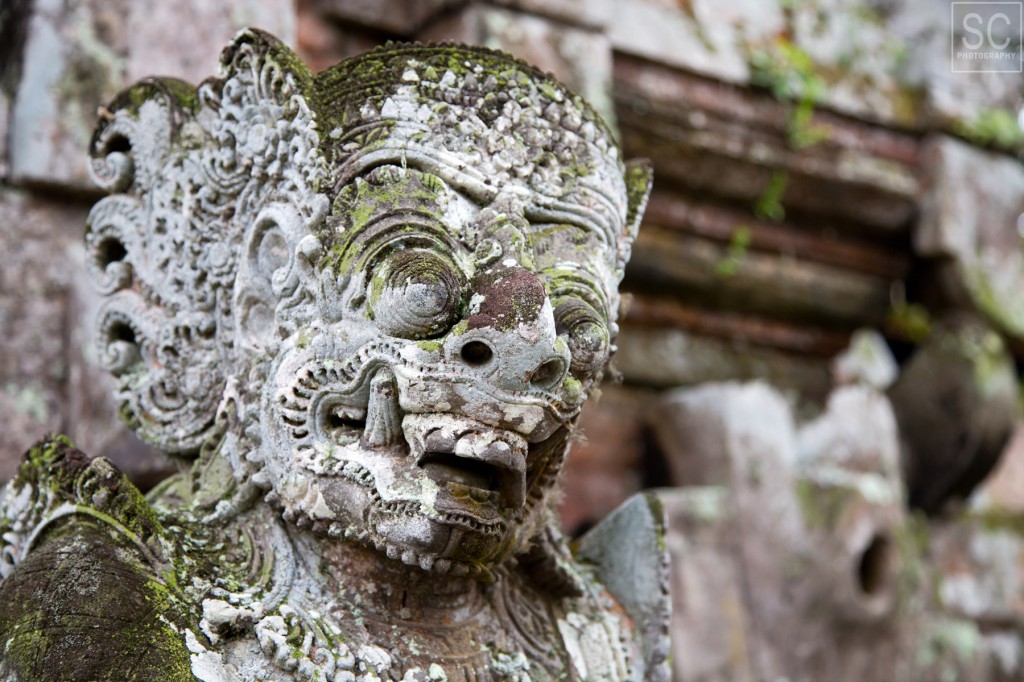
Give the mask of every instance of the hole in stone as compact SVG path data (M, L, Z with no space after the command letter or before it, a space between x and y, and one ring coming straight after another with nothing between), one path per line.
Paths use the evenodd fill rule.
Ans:
M462 348L460 354L462 358L468 365L475 366L479 366L485 364L490 361L493 355L491 348L485 342L473 340L466 343Z
M102 267L106 267L112 263L122 261L127 255L127 251L125 246L120 240L113 238L105 238L98 246L98 256Z
M120 341L132 344L138 344L135 333L131 326L123 322L116 322L108 329L108 337L111 342L115 342Z
M887 536L876 534L861 555L858 565L857 573L858 585L862 592L867 595L872 596L881 592L887 583L890 565L891 543Z
M116 135L109 139L106 146L107 153L117 152L124 153L131 151L131 144L128 138L122 135Z
M553 358L540 365L534 372L530 378L530 383L540 387L547 388L560 379L563 373L563 364L561 360L557 358Z
M426 452L421 456L419 464L431 479L439 483L454 482L470 487L491 491L497 490L502 476L506 473L504 469L496 465L476 459L460 457L451 453L437 452Z

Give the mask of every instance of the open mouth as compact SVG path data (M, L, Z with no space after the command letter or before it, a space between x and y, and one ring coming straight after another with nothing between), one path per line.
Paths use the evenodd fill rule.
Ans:
M457 499L469 498L479 503L490 503L498 507L519 508L525 503L526 441L517 434L448 415L407 415L404 427L417 464L428 477Z
M331 405L326 405L322 408L321 427L325 435L332 441L339 444L345 444L357 441L363 435L366 425L366 410L336 403Z
M418 463L429 478L439 484L446 486L456 498L469 497L478 502L501 503L501 482L506 473L502 469L486 462L460 457L451 453L437 452L425 452Z

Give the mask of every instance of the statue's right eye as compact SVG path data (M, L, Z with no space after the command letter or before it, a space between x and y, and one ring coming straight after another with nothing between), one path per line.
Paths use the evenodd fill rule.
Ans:
M391 336L409 339L423 339L440 335L448 331L459 319L465 281L460 269L446 256L435 251L421 248L394 249L379 262L373 270L367 293L368 310L383 332Z

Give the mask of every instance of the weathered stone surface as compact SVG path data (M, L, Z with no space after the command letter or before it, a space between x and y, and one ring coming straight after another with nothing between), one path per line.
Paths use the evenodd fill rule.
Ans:
M924 149L926 183L923 189L921 216L914 238L915 250L924 257L953 259L953 266L945 269L943 282L948 297L973 307L1004 331L1018 338L1024 338L1024 211L1024 168L1016 159L1000 154L981 150L949 137L935 134L926 141Z
M658 169L660 182L683 189L744 202L752 208L770 192L785 211L844 218L861 231L904 232L916 212L918 139L908 134L812 108L804 121L795 119L794 107L765 93L738 88L629 56L620 56L614 62L614 98L624 146L629 152L650 157Z
M201 0L182 0L172 3L132 3L121 38L128 49L123 78L118 87L123 88L137 80L155 75L168 76L197 83L209 75L209 64L216 62L226 42L238 31L249 26L256 26L277 36L287 45L294 45L296 38L296 20L294 0L227 0L216 2ZM183 40L179 31L167 28L188 26L188 40Z
M878 388L865 384L841 386L829 395L824 412L819 416L801 426L798 437L799 456L803 472L811 472L826 467L834 467L853 473L878 475L897 495L895 502L900 503L902 474L900 464L899 435L896 420L889 400ZM865 429L864 424L871 424L871 429Z
M909 0L904 2L888 4L886 22L889 29L905 47L903 70L906 80L921 89L925 102L925 111L929 124L976 138L984 133L978 121L996 111L1002 112L1007 123L1016 118L1024 91L1024 82L1019 71L1019 64L997 64L993 59L973 60L969 63L956 55L959 50L950 48L961 45L964 37L974 41L977 34L967 34L962 22L953 27L953 46L951 46L951 21L954 15L946 2L940 7L929 0ZM1004 9L992 3L960 4L961 13L968 11L981 14L985 25L993 12ZM1012 35L1019 28L1006 26L997 21L993 38L1000 41L1010 36L1012 46L1014 36L1019 46L1020 35ZM1010 27L1010 35L998 31ZM973 73L957 72L965 70L977 71Z
M652 426L658 431L678 434L661 439L678 485L725 485L730 491L738 523L739 557L745 576L757 576L758 589L749 593L747 606L754 622L771 622L773 628L756 632L750 648L753 667L768 678L786 674L790 667L781 660L787 655L777 639L783 631L790 638L796 636L802 618L794 612L793 583L797 582L789 565L803 558L792 554L801 541L803 530L795 492L795 430L788 406L781 397L763 384L720 384L671 393L652 417ZM713 469L707 465L717 459L720 464ZM672 449L672 444L682 445L679 449Z
M889 282L880 277L750 249L739 255L729 245L649 225L641 232L635 245L629 273L631 280L664 291L688 294L690 298L706 297L723 307L749 312L774 314L785 319L816 319L870 324L881 322L889 300Z
M832 364L833 374L837 385L860 384L884 391L893 383L898 375L899 368L884 338L877 331L870 329L858 329L851 337L849 347L835 358Z
M751 624L748 637L751 666L759 679L822 680L915 680L909 672L904 635L912 630L908 621L898 630L896 613L907 619L905 590L915 589L907 574L912 562L904 560L906 530L902 510L892 415L881 394L861 387L841 389L827 411L813 423L798 428L783 398L763 384L721 384L671 392L651 415L651 423L680 484L724 486L735 522L736 569L746 585L745 616ZM866 422L879 427L878 433L864 435ZM859 417L861 429L852 440L848 437ZM837 453L832 449L840 441L845 449Z
M412 37L435 16L451 6L461 4L463 0L309 0L310 6L317 12L327 16L408 38Z
M1020 568L1024 559L1024 542L1020 535L1020 516L1009 517L995 510L979 510L951 523L932 525L929 556L936 610L942 615L931 620L922 631L921 651L928 666L922 666L922 673L935 675L937 679L947 679L1008 682L1024 676L1024 645L1020 634L1024 618L1024 583Z
M9 172L9 156L8 149L9 127L9 119L10 109L8 96L2 91L0 91L0 179L6 178Z
M117 382L103 367L95 328L100 312L102 298L90 280L87 270L87 255L79 237L86 221L83 215L72 224L67 245L63 248L64 274L68 279L65 343L63 358L66 369L62 400L65 421L58 430L71 436L79 447L109 459L138 486L145 491L178 470L173 461L136 437L120 418L117 403L112 398Z
M751 669L749 634L754 627L747 610L747 587L739 556L739 527L733 511L728 487L711 487L665 488L657 492L665 507L670 530L665 540L672 560L671 584L673 600L672 625L675 682L752 682L760 677Z
M11 174L16 181L25 182L68 184L81 189L89 187L85 154L96 110L124 84L124 38L118 30L129 10L129 2L97 8L87 3L66 4L60 0L41 0L34 4L24 53L22 77L12 105L11 122Z
M1020 416L1020 391L1014 360L1003 339L983 321L971 316L947 316L935 325L931 334L905 365L897 381L888 391L899 424L904 450L903 463L910 504L930 514L939 514L946 504L963 502L997 464Z
M502 5L556 19L565 23L584 26L597 29L605 29L612 19L618 19L620 12L615 0L495 0L495 4Z
M784 390L815 398L825 398L832 383L827 360L816 361L803 356L775 351L733 341L691 334L678 329L624 325L618 342L619 350L614 359L614 366L628 382L655 387L666 388L718 381L763 379Z
M434 24L421 34L422 39L435 41L450 40L483 45L509 52L542 69L553 74L587 99L609 125L615 126L615 114L610 94L612 65L611 43L604 33L555 22L531 14L474 3Z
M1024 579L1019 570L1024 557L1024 543L1015 524L996 515L978 512L953 523L931 526L930 545L935 575L935 593L943 610L953 616L1017 626L1024 624Z
M793 99L807 95L821 106L852 114L864 119L907 124L917 120L919 113L913 90L903 79L902 62L906 49L877 12L867 3L846 3L836 0L808 3L760 2L749 0L724 6L711 0L698 0L681 5L663 0L629 0L616 4L616 20L608 25L615 49L731 83L777 85ZM764 62L772 62L771 83L764 82L764 75L758 73Z
M226 39L251 22L279 32L289 43L294 41L294 21L291 1L210 3L201 0L173 3L100 2L96 0L69 3L58 0L40 0L34 3L25 46L22 74L11 112L11 174L15 182L65 186L80 191L94 191L89 179L86 152L97 112L113 95L135 79L155 73L197 80L206 73L206 65L215 59ZM181 31L169 28L188 24L188 39L183 41Z
M114 383L100 366L93 331L99 299L85 275L84 255L80 242L86 215L85 206L48 201L41 197L12 190L0 190L0 240L5 246L5 266L0 271L0 332L5 340L0 358L0 409L6 417L5 427L0 434L0 479L11 479L25 450L49 432L66 431L97 453L115 454L124 471L137 480L151 483L168 472L165 458L141 443L130 441L125 427L119 423L110 391Z
M681 5L663 0L619 0L616 4L616 20L609 25L611 39L616 50L679 67L731 83L746 83L750 74L747 56L738 48L744 40L765 39L782 31L785 25L783 13L777 3L751 0L731 4L727 7L711 2L694 2Z
M990 511L996 514L1024 515L1024 488L1021 484L1024 479L1024 423L1017 423L1013 436L1002 454L995 469L982 483L971 497L971 508L977 511Z
M659 497L652 493L644 493L633 497L614 511L599 525L580 538L575 544L576 557L582 562L595 566L598 578L617 599L633 620L636 628L642 632L643 659L650 662L645 672L645 679L668 681L671 677L670 658L670 558L664 548L667 520L664 507ZM617 549L623 538L631 538L633 551L624 552Z
M0 408L5 416L5 427L0 433L0 478L6 479L12 476L22 453L39 437L64 426L64 384L67 378L66 345L68 307L67 294L68 282L62 248L72 237L74 227L84 221L84 209L47 205L19 192L4 190L0 194L0 239L4 246L5 267L0 268L0 334L4 339L0 369Z

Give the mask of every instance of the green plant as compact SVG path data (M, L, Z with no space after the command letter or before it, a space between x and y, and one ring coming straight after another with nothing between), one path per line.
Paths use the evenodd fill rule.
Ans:
M974 118L970 121L962 119L955 121L953 125L955 132L977 146L988 146L1015 151L1024 146L1024 131L1014 113L1004 109L987 108L979 110Z
M894 333L914 343L921 343L931 334L932 326L931 315L923 305L915 303L897 302L890 307L887 318L887 325Z
M813 60L808 52L784 37L779 37L771 42L768 49L753 51L750 55L751 79L754 84L768 88L777 100L795 102L788 124L788 142L793 149L800 149L828 139L829 129L824 126L812 126L815 106L823 99L826 92L826 83L817 72Z
M777 169L774 172L765 189L755 203L754 212L757 217L775 222L781 221L785 216L785 210L782 204L782 198L788 186L789 177L786 171Z
M734 276L748 252L751 239L751 230L748 226L740 224L736 226L730 238L726 256L715 265L715 276L722 278L726 278Z

